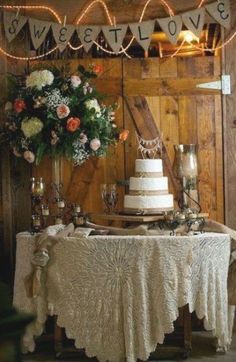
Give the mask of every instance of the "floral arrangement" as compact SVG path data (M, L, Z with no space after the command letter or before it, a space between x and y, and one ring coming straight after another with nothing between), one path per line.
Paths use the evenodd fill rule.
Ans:
M63 156L73 161L75 165L80 165L92 156L102 157L106 154L109 146L120 140L124 141L128 135L128 130L119 131L115 123L115 105L106 106L101 101L102 97L90 83L91 79L96 78L102 69L97 65L91 65L87 71L83 66L79 66L77 72L71 75L68 71L67 67L47 69L38 69L31 72L24 80L21 86L16 81L11 93L11 98L5 105L7 120L1 132L2 139L10 144L15 156L22 157L30 163L39 163L44 155Z

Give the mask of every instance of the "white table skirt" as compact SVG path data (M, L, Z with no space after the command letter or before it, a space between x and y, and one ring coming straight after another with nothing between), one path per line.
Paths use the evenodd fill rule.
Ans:
M57 324L65 328L67 336L74 339L76 348L85 348L87 356L95 356L101 361L128 361L133 362L138 359L147 360L151 352L155 350L157 343L163 343L165 334L173 331L173 322L178 318L178 308L188 304L191 312L195 311L199 318L204 318L205 329L212 331L217 338L219 347L226 348L230 345L232 325L232 308L228 308L227 279L230 254L230 237L225 234L206 233L194 236L96 236L85 238L55 238L56 242L49 252L50 260L44 269L40 295L34 298L27 298L24 282L25 277L32 272L31 262L35 247L35 237L21 232L17 237L16 268L14 290L14 304L19 310L36 314L37 318L27 329L23 342L26 349L30 351L34 350L34 336L41 334L48 314L57 315Z

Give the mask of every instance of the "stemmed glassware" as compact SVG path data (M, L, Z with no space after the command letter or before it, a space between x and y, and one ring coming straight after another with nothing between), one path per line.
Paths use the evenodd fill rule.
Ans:
M116 184L102 184L101 187L101 196L103 201L106 208L105 212L108 213L114 213L115 211L118 199L118 194Z

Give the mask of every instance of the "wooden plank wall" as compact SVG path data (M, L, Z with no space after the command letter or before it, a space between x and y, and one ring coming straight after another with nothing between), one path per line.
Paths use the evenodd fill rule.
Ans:
M217 80L220 75L220 59L216 57L201 57L195 58L155 59L130 60L124 59L124 94L129 96L142 95L148 94L147 100L156 122L162 133L164 142L171 160L174 161L174 144L183 143L197 143L199 147L198 157L199 163L199 187L202 210L210 213L211 218L223 222L224 218L223 179L222 150L222 121L221 96L218 91L207 90L196 88L196 84ZM126 147L126 172L127 178L134 173L134 163L136 156L136 137L129 112L125 106L125 127L132 131Z
M230 228L236 229L236 158L236 109L235 105L236 93L236 70L235 66L236 48L236 38L234 37L232 41L223 49L223 63L222 70L223 74L229 74L231 77L231 87L232 91L231 95L226 95L223 100L224 110L224 165L225 174L224 172L225 180L225 203L226 223ZM233 11L231 22L232 26L230 31L225 31L224 38L227 39L236 31L236 11Z
M28 229L30 224L30 208L29 185L29 181L31 173L31 167L22 160L13 158L9 152L7 147L0 152L0 169L1 187L0 192L1 196L0 209L0 277L9 282L12 282L13 278L15 250L15 236L17 232ZM27 63L6 58L2 56L0 58L0 73L1 87L0 104L2 104L0 111L0 124L4 119L4 106L7 96L7 89L6 78L7 72L15 74L19 74L25 71ZM17 39L8 44L3 33L2 27L0 30L0 43L11 53L21 56L28 52L28 42L24 36L19 43ZM20 0L16 3L20 5L25 5L25 0ZM3 4L8 1L2 1ZM13 0L12 5L15 3Z
M64 162L64 180L65 190L69 199L74 202L78 202L82 204L84 210L88 212L97 212L102 211L102 206L100 194L100 184L105 183L111 183L128 178L134 174L134 164L137 157L137 146L135 134L135 126L121 94L128 96L142 95L146 96L156 123L163 135L163 139L172 163L174 159L174 144L183 143L197 143L199 147L199 182L200 200L203 211L210 213L211 218L223 222L224 218L223 183L222 148L222 125L221 96L218 91L196 88L196 84L220 79L220 59L216 57L198 57L200 58L148 59L111 59L95 60L104 67L104 74L97 82L97 88L109 94L107 101L119 101L120 107L117 113L117 122L119 127L123 127L130 129L130 136L125 145L120 144L117 148L112 150L108 158L99 160L96 164L92 161L80 167L73 169L68 162ZM44 160L42 164L33 171L36 176L43 176L49 185L51 178L50 172L51 166L50 160ZM91 61L90 59L70 61L71 70L75 69L79 63L87 66ZM124 187L119 187L119 211L123 208ZM172 184L169 188L172 192ZM58 60L56 64L61 64Z

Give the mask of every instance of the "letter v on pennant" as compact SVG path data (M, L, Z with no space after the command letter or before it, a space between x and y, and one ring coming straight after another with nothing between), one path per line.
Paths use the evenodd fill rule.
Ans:
M27 17L23 16L16 15L15 13L9 12L4 11L3 17L5 34L8 41L9 42L11 42L17 35L26 23L27 21Z
M78 26L77 29L78 36L83 46L85 51L88 52L92 46L94 41L96 40L98 35L101 30L101 28L100 26L92 25L80 25L82 26Z
M45 39L46 36L50 28L51 24L50 22L38 20L37 19L29 18L29 26L31 37L32 42L34 47L34 49L38 49L41 45Z
M188 29L196 36L199 38L202 31L204 25L205 15L205 10L204 8L200 8L192 11L187 12L183 14L182 13L182 18L183 22Z

